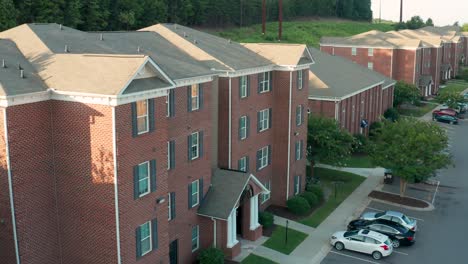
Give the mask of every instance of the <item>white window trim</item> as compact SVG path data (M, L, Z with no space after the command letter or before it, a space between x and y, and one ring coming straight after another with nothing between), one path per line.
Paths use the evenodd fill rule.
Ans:
M150 193L150 163L151 162L148 161L138 164L138 167L139 167L146 164L147 168L147 178L146 178L148 189L147 187L147 192L141 194L140 193L138 197L142 197ZM140 192L140 182L143 181L140 177L139 172L140 174L140 170L138 169L138 192Z
M171 193L168 193L168 220L172 220L173 218L172 219L171 205L172 207L171 200L172 196Z
M268 108L260 111L260 115L261 119L260 118L261 130L260 128L259 132L262 132L269 129L270 124L269 123L269 119L270 113ZM266 119L265 117L266 115Z
M246 98L247 96L248 77L249 76L241 76L239 80L241 83L240 87L241 91L240 90L241 98Z
M241 120L245 121L244 122L244 127L240 127L241 135L240 140L243 140L247 138L247 116L241 116Z
M373 69L373 62L368 62L368 69L374 70Z
M152 228L151 221L149 221L141 225L140 226L140 239L139 244L140 242L140 248L142 248L142 241L145 239L149 239L150 245L149 250L145 252L141 251L141 256L143 256L147 254L152 251L152 246L153 248L152 241ZM145 225L148 224L149 228L149 236L144 238L142 237L141 230L143 225Z
M300 91L303 87L303 71L301 70L299 71L298 72L298 88Z
M192 191L191 196L191 201L193 201L193 198L195 194L196 200L197 202L196 203L192 203L192 208L198 205L199 205L199 191L200 193L199 186L200 188L199 184L199 180L196 180L191 183L192 186L191 191ZM193 187L194 183L196 183L197 189L197 190L194 194L194 189Z
M297 175L295 176L297 180L296 179L296 183L294 189L294 195L298 195L300 192L300 177L301 176Z
M299 140L297 141L296 154L296 158L297 156L296 160L301 160L302 158L302 154L301 150L302 146L301 147L302 143L301 145L302 142Z
M260 89L260 93L265 93L270 91L269 82L270 84L270 72L264 72L263 74L262 72L263 78L263 79L260 83L261 87Z
M192 84L191 87L191 94L190 92L191 98L191 111L194 111L199 110L200 106L200 88L198 84ZM193 96L193 92L192 92L195 87L197 89L197 93L196 96ZM193 106L193 99L196 98L196 107Z
M270 196L271 192L267 194L262 194L261 200L261 204L262 204L269 200L270 198ZM266 182L264 186L266 186L264 187L270 191L271 191L271 182L270 180Z
M147 98L146 100L142 100L142 101L146 101L146 114L144 115L139 116L138 113L138 103L136 103L137 107L137 111L136 109L137 115L137 128L138 132L137 134L139 135L150 132L149 131L149 101ZM146 129L143 131L139 131L138 124L138 120L141 118L145 118L146 120Z
M168 93L166 97L166 108L167 114L166 112L166 117L170 117L170 91L168 91Z
M351 54L352 56L356 56L357 54L357 48L353 47L351 50Z
M368 56L371 56L372 57L374 53L374 49L372 48L368 48Z
M197 225L194 227L192 227L191 238L191 248L192 246L194 241L193 234L193 229L196 228L197 232L196 233L196 245L197 247L193 249L192 248L192 252L194 252L198 250L200 245L199 244L199 225Z
M260 165L259 170L260 170L268 166L268 149L269 149L267 145L265 148L264 146L261 150ZM265 165L264 163L265 160Z
M243 158L242 156L240 160L241 162L240 161L241 165L243 162L243 168L239 167L238 169L241 171L246 171L247 169L247 156L243 156Z
M195 160L195 159L199 158L200 154L200 150L199 137L199 132L195 132L191 134L191 143L192 141L190 152L191 150L191 154L192 152L193 147L196 147L197 151L196 152L196 156L193 155L191 158L191 160ZM197 140L197 144L192 143L194 142L193 137L193 136L196 135Z
M302 125L302 116L303 108L302 110L303 106L302 105L298 105L298 107L299 111L297 116L298 120L297 122L298 126Z

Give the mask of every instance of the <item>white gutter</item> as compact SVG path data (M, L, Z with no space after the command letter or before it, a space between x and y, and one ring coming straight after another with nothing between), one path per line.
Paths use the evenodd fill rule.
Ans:
M289 100L289 105L288 128L288 155L287 159L288 163L287 168L287 181L286 188L287 186L286 195L286 200L288 200L289 196L290 167L291 159L290 161L291 152L290 154L291 146L291 125L292 99L292 70L290 73L290 81Z
M228 117L228 132L228 168L231 169L232 148L231 143L232 145L232 130L231 132L232 126L232 115L231 117L232 111L232 80L230 76L229 79L229 101L228 106L229 104Z
M19 264L21 263L19 253L19 247L17 235L17 231L15 214L15 210L13 196L13 188L12 177L10 157L9 140L8 135L7 114L7 110L5 107L4 112L4 121L5 141L6 155L7 169L8 181L9 193L10 207L12 219L13 236L14 240L15 249L16 263Z
M215 249L217 246L217 228L216 219L212 217L211 218L211 219L213 222L214 237L213 246Z
M116 134L116 118L115 107L112 107L112 127L113 133L112 131L113 149L114 171L114 189L115 209L115 213L116 231L117 253L117 264L121 264L120 233L119 215L118 194L118 185L117 174L118 176L117 170L118 166L117 165L117 157Z

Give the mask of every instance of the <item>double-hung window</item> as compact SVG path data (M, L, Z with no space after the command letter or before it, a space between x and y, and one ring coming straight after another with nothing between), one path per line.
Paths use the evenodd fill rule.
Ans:
M374 70L373 69L373 62L368 62L368 69Z
M301 177L300 175L296 175L295 177L294 175L294 195L298 195L300 193L301 189Z
M148 100L142 100L136 102L137 122L137 128L138 134L148 133L149 129L149 125L148 104Z
M270 91L271 72L265 72L259 74L259 83L258 81L259 86L258 89L259 93L262 93Z
M269 150L269 146L266 146L257 151L257 170L260 170L268 166L269 162L269 156L270 158Z
M246 116L241 116L239 122L239 139L242 140L247 138L248 126L248 117Z
M198 180L191 182L191 207L197 206L199 203L199 184L199 180Z
M191 87L191 111L198 110L200 106L200 92L199 85L197 84L193 84Z
M372 48L368 48L368 56L373 56L374 52L374 49Z
M270 193L266 194L261 194L261 202L262 204L269 200L270 198ZM266 189L271 190L271 181L266 181L264 185Z
M240 98L246 98L248 95L248 76L241 76L239 79L239 87L240 91L239 92Z
M174 168L175 168L175 140L172 140L167 142L167 169L170 170Z
M138 165L138 197L142 197L150 192L150 163L151 162L147 161Z
M176 214L175 210L176 206L175 203L176 201L175 196L176 198L175 192L170 192L168 195L168 220L171 220L175 218Z
M197 225L192 227L191 242L191 246L192 252L196 251L199 247L199 226Z
M352 56L356 56L357 52L357 49L354 47L353 47L351 52L352 54Z
M303 72L304 71L300 70L297 73L297 85L298 89L302 89L303 87Z
M302 105L298 105L296 108L296 126L300 126L302 124L303 120L303 107Z
M190 151L191 155L191 160L197 159L198 158L200 153L199 141L199 132L194 132L196 133L192 133L190 137L191 137Z
M140 243L140 248L141 252L140 256L143 256L148 253L152 250L152 234L151 225L151 221L148 221L139 227L139 231L140 241L136 241Z
M270 129L270 109L265 109L258 112L258 131L261 132L267 130L269 127Z
M301 160L302 158L303 147L302 145L303 141L302 140L298 140L297 142L296 140L295 147L295 154L296 160Z
M243 156L245 157L240 158L238 162L238 170L240 171L247 172L249 168L248 167L248 156Z

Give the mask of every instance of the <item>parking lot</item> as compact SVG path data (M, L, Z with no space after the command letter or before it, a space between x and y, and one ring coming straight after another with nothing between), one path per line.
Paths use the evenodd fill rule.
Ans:
M417 211L373 201L367 207L364 212L373 211L375 212L389 210L399 211L418 221L418 229L416 236L415 243L410 247L401 246L393 251L393 254L380 260L375 260L369 255L344 250L340 252L333 248L322 262L324 264L337 264L392 263L397 264L414 263L435 264L468 263L465 259L464 254L468 230L466 226L468 222L468 164L467 160L468 152L468 124L465 120L457 126L439 124L447 131L450 138L449 152L453 155L456 167L441 170L433 181L434 185L421 183L408 186L406 195L425 200L434 204L435 209L431 211ZM386 185L382 190L398 193L399 188L397 183L392 185Z

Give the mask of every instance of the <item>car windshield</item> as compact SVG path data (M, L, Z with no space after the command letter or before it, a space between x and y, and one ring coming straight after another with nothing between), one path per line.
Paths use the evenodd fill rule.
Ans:
M389 246L391 245L391 243L389 239L387 239L384 243Z
M358 231L347 231L349 232L345 232L343 236L345 237L349 237L355 235L359 234L358 233Z
M403 215L402 218L405 222L407 224L412 224L410 223L414 222L405 215Z
M375 213L375 218L379 218L384 215L385 215L385 212L380 212L376 214Z

